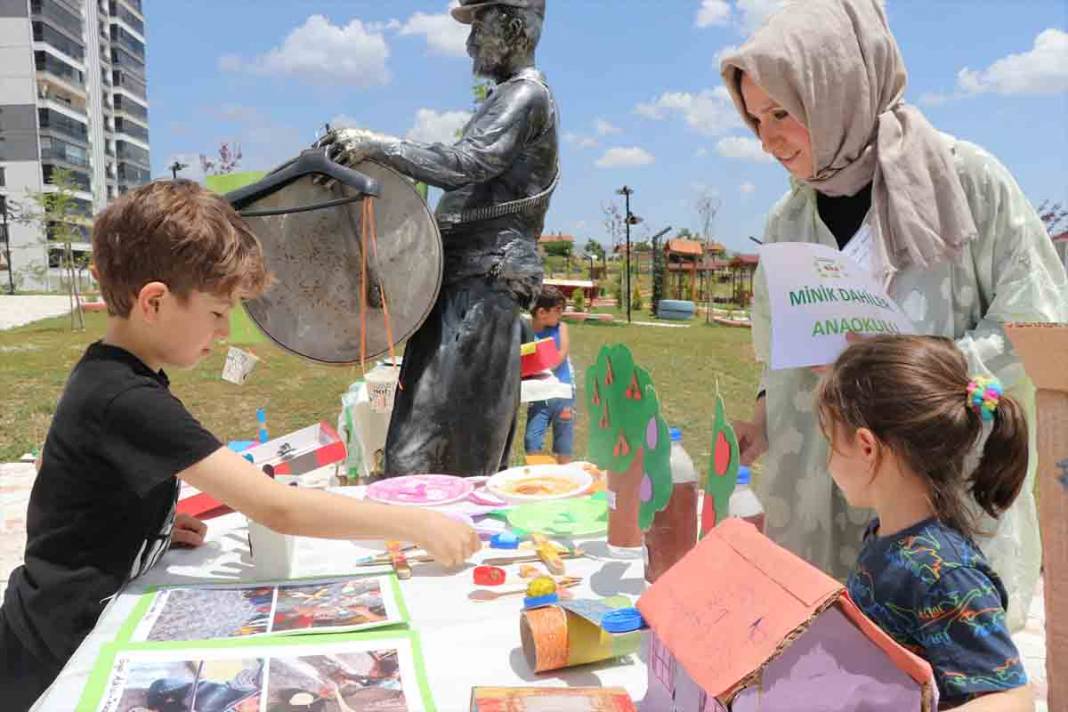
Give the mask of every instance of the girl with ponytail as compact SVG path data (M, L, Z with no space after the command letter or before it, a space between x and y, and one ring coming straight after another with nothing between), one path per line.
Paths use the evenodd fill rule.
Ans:
M851 506L875 509L876 516L865 533L863 547L846 586L860 608L899 642L930 661L944 707L981 710L1031 710L1032 700L1025 672L1005 624L1007 596L1001 582L974 543L979 509L995 519L1013 503L1025 481L1028 458L1027 426L1021 406L1004 393L995 378L968 375L966 359L951 340L933 337L891 336L861 340L844 351L820 384L817 403L821 427L830 444L828 470ZM969 455L985 435L980 462L969 470Z

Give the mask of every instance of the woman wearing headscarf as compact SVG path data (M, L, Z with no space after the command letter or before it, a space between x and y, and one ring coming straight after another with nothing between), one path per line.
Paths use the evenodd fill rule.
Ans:
M917 109L903 102L907 72L878 0L805 0L786 4L738 50L722 59L721 72L738 110L764 146L790 173L790 190L769 213L764 242L817 242L859 255L918 328L917 332L954 338L975 374L994 375L1024 405L1034 424L1034 389L1003 333L1002 323L1068 321L1068 280L1040 219L1006 168L980 147L936 131ZM827 450L812 403L819 376L810 369L765 370L752 422L737 423L745 463L766 452L757 491L766 509L770 537L843 580L857 557L870 512L850 509L826 472ZM1022 627L1039 572L1040 544L1034 497L1035 439L1032 427L1029 479L1013 506L979 543L1009 592L1009 627ZM770 325L768 293L762 271L758 271L753 304L753 339L758 358L768 364Z

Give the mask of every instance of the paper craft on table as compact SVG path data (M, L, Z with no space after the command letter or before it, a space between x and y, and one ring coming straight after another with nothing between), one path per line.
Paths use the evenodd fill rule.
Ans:
M418 638L408 631L390 634L368 634L355 638L337 635L239 642L191 647L108 646L103 650L77 709L81 712L128 712L142 709L253 712L264 710L375 710L379 712L413 712L433 709L418 648Z
M145 595L131 616L135 623L130 639L134 641L165 642L220 639L283 634L346 632L378 628L405 622L406 615L396 581L391 575L355 578L296 581L274 584L211 585L163 589Z
M783 242L765 245L760 248L760 259L769 295L771 322L770 368L774 370L831 364L847 346L847 334L853 332L861 335L902 334L915 333L915 327L897 303L892 300L869 270L858 265L844 253L825 245L806 243Z
M470 712L538 712L550 710L566 710L570 712L634 712L636 708L626 691L621 688L563 687L477 687L472 690Z

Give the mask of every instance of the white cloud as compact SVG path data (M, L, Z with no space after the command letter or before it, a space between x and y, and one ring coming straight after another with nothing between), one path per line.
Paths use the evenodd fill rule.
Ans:
M329 119L328 123L332 129L359 128L360 126L359 122L354 118L346 114L337 114Z
M407 139L428 143L442 143L451 145L457 141L459 132L471 117L471 113L466 111L452 111L438 112L431 109L422 108L417 111L414 125L406 134Z
M716 150L719 154L728 158L764 162L772 162L773 158L762 149L760 141L752 137L730 136L719 140L716 145Z
M594 128L596 133L601 136L612 134L622 133L622 129L601 118L597 118L594 123Z
M423 35L430 50L435 53L450 56L467 57L466 42L470 27L460 23L453 19L449 13L449 9L459 4L453 1L444 12L439 14L415 13L399 26L399 35Z
M749 194L755 192L756 186L752 182L746 181L739 185L739 191L744 194Z
M692 129L706 135L719 135L742 125L736 109L725 87L719 86L711 90L704 90L697 94L685 92L666 92L651 103L639 104L634 111L644 117L657 120L664 119L673 114L680 114Z
M696 157L704 157L708 155L708 150L705 146L700 146L695 152Z
M595 138L578 134L571 132L566 132L563 137L566 142L573 144L581 148L594 148L600 144Z
M208 108L207 113L218 118L223 125L211 145L217 147L223 142L240 145L243 156L240 163L241 170L264 170L272 168L296 155L313 142L314 138L306 129L300 129L284 124L278 123L256 108L234 103L229 103L216 107ZM214 150L204 152L215 158Z
M609 149L596 161L596 165L601 168L624 167L634 167L647 165L653 163L655 158L651 153L639 147L614 147Z
M695 27L702 28L713 26L725 25L729 23L731 15L731 8L728 0L702 0L701 5L697 12L695 20Z
M740 28L746 34L750 34L761 26L767 18L785 4L787 0L737 0L736 8L740 16Z
M1005 95L1028 94L1052 94L1068 92L1068 32L1054 28L1048 28L1036 36L1032 50L1023 53L1011 54L996 61L985 69L976 71L966 67L958 73L958 87L965 93L982 93L991 92Z
M290 32L281 45L247 61L234 54L222 55L217 64L222 71L242 71L271 76L286 76L322 84L343 84L359 87L367 87L389 83L390 75L386 65L390 52L380 26L369 27L356 18L344 26L334 25L321 14L310 15L303 24Z

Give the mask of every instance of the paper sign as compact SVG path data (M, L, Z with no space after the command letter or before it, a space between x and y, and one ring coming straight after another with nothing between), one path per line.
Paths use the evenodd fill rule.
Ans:
M828 246L809 243L775 243L761 246L760 257L768 288L771 316L771 345L770 366L773 370L831 364L847 346L846 335L851 332L866 335L915 333L914 326L901 309L886 293L869 271L859 266L842 253Z
M259 360L254 354L231 346L228 351L222 374L222 379L240 386L245 382Z

